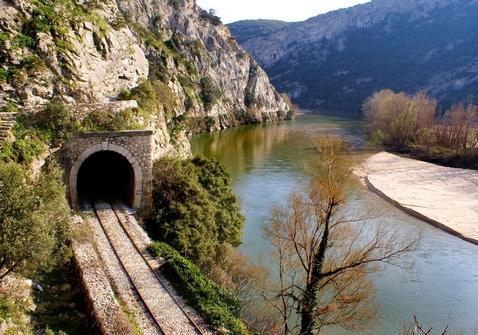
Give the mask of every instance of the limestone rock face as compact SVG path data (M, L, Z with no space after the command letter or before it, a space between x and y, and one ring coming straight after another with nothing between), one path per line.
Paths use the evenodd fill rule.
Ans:
M99 37L99 33L96 28L92 23L86 22L76 33L79 39L72 38L73 48L78 52L71 55L72 66L76 71L78 83L82 90L86 91L90 90L94 93L98 100L112 99L123 89L130 89L136 86L141 79L147 78L149 70L149 64L144 53L129 28L122 28L113 32L106 32L103 38Z
M166 40L178 35L184 41L179 47L188 60L197 68L199 77L209 77L217 88L222 92L223 96L218 103L209 110L205 110L199 106L195 106L193 114L197 116L205 115L216 118L219 122L215 125L222 128L246 122L257 122L278 120L289 116L289 108L270 83L267 75L247 53L238 44L230 34L228 28L197 6L194 0L180 0L173 2L177 5L172 6L170 1L138 0L134 1L126 0L117 0L118 5L123 11L131 14L134 21L146 28L148 27L161 33ZM155 22L155 27L151 28L151 22ZM175 72L173 64L171 70ZM170 86L174 86L174 79Z
M190 151L187 137L191 132L228 127L246 123L273 121L291 117L290 107L271 85L268 76L231 36L228 29L215 17L197 7L194 0L116 0L94 1L70 0L64 5L53 5L54 1L44 0L55 14L49 29L36 23L46 15L32 0L0 0L0 72L0 106L13 103L26 110L36 112L53 98L61 98L67 105L98 106L116 101L122 92L134 89L146 81L159 83L155 88L159 101L154 112L149 110L148 127L155 131L155 156L180 153L187 156Z
M59 93L72 102L82 103L91 102L92 97L102 102L113 99L123 89L129 89L136 86L141 79L148 77L149 65L144 53L130 29L126 27L118 29L105 28L106 32L101 32L97 24L86 21L76 27L69 27L64 43L68 43L67 50L59 51L59 46L50 33L41 31L36 33L36 43L28 45L15 45L15 41L26 37L22 31L24 24L30 20L35 7L27 1L16 0L11 2L5 1L0 1L0 25L7 35L3 42L4 49L1 64L4 69L10 68L14 65L18 65L27 57L39 57L35 70L39 73L32 73L27 69L19 68L20 73L24 72L24 80L12 80L12 83L1 83L4 92L3 99L16 102L21 106L31 109L45 103ZM111 3L95 10L96 18L118 14L118 8ZM61 83L55 83L55 78L61 78ZM67 14L59 12L59 16Z

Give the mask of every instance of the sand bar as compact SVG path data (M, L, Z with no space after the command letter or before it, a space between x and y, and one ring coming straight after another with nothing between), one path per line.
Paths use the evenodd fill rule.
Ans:
M402 157L388 153L382 152L371 157L365 161L363 166L366 176L365 180L369 188L407 212L412 215L430 223L470 242L478 244L478 171L474 170L451 168Z

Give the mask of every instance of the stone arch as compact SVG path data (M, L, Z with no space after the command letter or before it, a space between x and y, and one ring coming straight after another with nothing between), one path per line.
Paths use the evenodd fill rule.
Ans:
M141 209L143 190L142 191L143 179L143 174L139 163L129 150L121 146L107 142L102 142L104 143L94 145L83 151L73 164L70 171L69 178L69 182L70 198L72 206L77 210L80 210L78 191L77 187L78 175L82 165L89 157L98 152L107 151L115 152L125 158L130 164L134 173L134 192L133 196L134 198L133 205L134 209Z

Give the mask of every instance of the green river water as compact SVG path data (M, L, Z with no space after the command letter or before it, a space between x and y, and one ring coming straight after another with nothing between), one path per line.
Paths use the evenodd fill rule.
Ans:
M437 330L449 325L449 334L473 334L478 328L478 247L448 234L402 212L362 187L359 191L360 201L354 206L373 206L386 211L386 215L379 219L391 229L398 229L405 236L413 236L421 232L423 236L420 248L406 259L414 264L410 270L388 265L383 272L372 275L376 290L375 297L378 308L377 318L363 334L398 334L402 322L412 320L412 314L416 314L422 323ZM342 137L358 149L362 148L364 141L360 121L319 116L305 115L295 120L264 125L247 126L192 136L191 141L193 153L216 158L223 163L233 180L235 191L240 200L242 211L246 219L242 249L249 257L267 262L268 247L263 238L262 228L273 205L283 203L291 190L299 188L305 183L304 166L313 151L309 140L313 135L326 134ZM325 332L329 334L351 334L343 330L335 329Z

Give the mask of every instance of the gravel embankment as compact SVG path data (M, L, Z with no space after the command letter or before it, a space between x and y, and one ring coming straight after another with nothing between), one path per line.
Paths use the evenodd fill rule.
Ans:
M97 328L101 334L133 334L132 328L125 319L118 302L114 299L114 294L109 281L103 269L92 244L88 243L73 242L73 248L75 264L82 284L85 297L91 311L93 319L95 319Z

